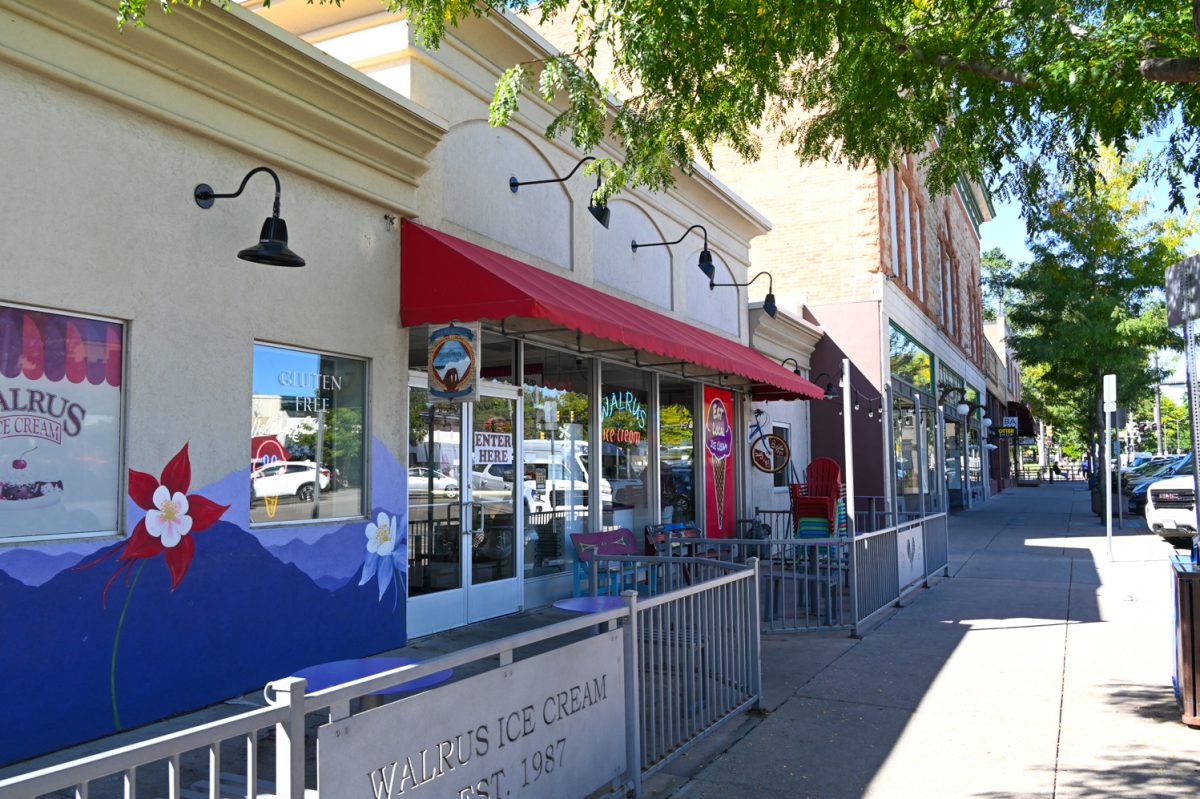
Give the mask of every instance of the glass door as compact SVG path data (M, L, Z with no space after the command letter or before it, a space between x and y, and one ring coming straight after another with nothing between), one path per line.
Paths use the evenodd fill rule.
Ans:
M518 488L513 476L516 407L519 400L515 389L488 387L478 403L431 402L422 375L410 378L408 498L409 637L415 637L519 610L521 602L517 546L523 520L513 510Z
M466 579L469 586L467 601L467 620L471 622L517 611L520 605L518 554L524 511L522 507L527 501L524 480L516 479L516 426L518 397L515 390L489 386L484 392L496 392L482 397L472 407L472 436L469 445L471 463L470 510L471 528L465 531L464 544L468 549Z

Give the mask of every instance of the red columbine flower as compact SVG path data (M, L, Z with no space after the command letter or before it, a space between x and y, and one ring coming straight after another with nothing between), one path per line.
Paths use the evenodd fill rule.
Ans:
M119 561L128 561L152 557L163 552L172 577L172 590L177 587L187 570L195 551L194 538L189 534L204 531L215 523L228 508L197 494L187 495L191 477L187 443L164 468L159 480L146 473L129 469L129 497L140 507L147 511L146 516L138 522L127 544L117 557Z
M133 565L135 561L147 559L163 553L172 579L172 591L176 588L187 571L195 551L193 533L205 530L217 521L228 508L197 494L187 494L191 477L187 443L166 465L160 477L129 469L129 497L147 513L136 525L127 543L115 552L120 565L106 584L102 594L102 603L106 602L107 591L119 575ZM87 568L108 557L111 553L75 568Z

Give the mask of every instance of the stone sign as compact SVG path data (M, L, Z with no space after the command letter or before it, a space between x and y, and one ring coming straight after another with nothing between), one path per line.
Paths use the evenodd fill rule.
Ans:
M318 783L321 799L390 799L431 797L461 799L493 799L584 796L607 785L625 772L625 705L622 631L609 631L580 642L321 726L318 732Z

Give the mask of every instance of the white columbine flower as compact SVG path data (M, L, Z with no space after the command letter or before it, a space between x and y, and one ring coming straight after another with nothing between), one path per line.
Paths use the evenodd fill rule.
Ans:
M171 493L165 485L159 485L155 490L153 496L154 509L148 510L145 519L147 530L151 536L159 538L164 548L172 548L179 544L183 536L188 534L192 527L193 520L188 514L189 506L187 496L180 492Z
M377 522L367 524L365 530L367 541L367 551L385 559L393 553L396 542L397 529L395 516L391 517L382 512L378 515Z

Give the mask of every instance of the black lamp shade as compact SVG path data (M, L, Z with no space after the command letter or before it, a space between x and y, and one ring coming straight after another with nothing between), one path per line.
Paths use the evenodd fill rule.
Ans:
M606 230L609 226L610 216L610 210L606 204L589 205L588 210L595 220L601 224Z
M835 387L831 384L825 387L824 395L824 399L828 400L832 400L840 398L840 394Z
M711 282L715 274L715 268L713 262L711 252L707 249L703 249L699 257L698 265L700 269Z
M768 293L766 296L762 306L764 311L772 318L776 318L777 307L774 293Z
M265 220L258 243L239 252L238 257L243 260L269 265L289 267L305 267L305 260L288 248L286 221L273 215Z

